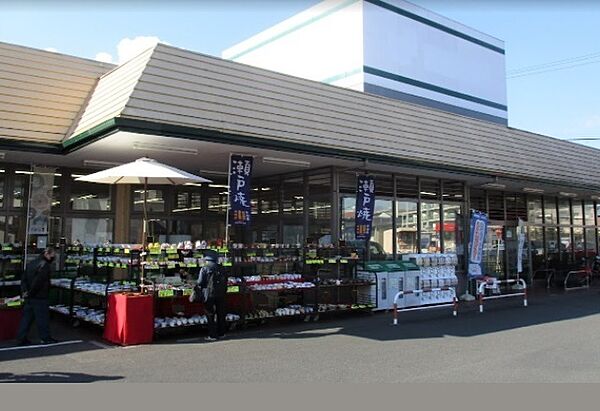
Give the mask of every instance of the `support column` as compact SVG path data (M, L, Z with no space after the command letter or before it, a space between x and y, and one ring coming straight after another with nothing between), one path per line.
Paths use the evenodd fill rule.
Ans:
M114 204L115 210L114 233L114 243L128 243L130 240L130 229L131 207L131 185L116 185L116 192Z

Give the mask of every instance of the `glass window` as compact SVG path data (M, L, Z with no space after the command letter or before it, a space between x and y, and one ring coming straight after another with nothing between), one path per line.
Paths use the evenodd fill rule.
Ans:
M29 178L29 175L25 174L15 174L13 181L13 189L12 208L24 208L27 196L27 190Z
M597 252L596 241L596 229L592 228L589 228L585 230L586 236L586 256L590 257L591 256L595 256Z
M585 225L589 225L591 226L595 225L595 221L594 214L595 216L594 207L594 203L590 201L585 201L584 206L584 211Z
M581 258L585 256L585 250L584 233L584 229L581 227L573 227L573 250L577 259Z
M319 244L326 244L331 243L331 176L331 172L326 172L322 174L308 176L309 187L308 210L309 226L308 237L314 240L318 240Z
M531 248L531 252L534 271L545 268L545 257L543 237L543 227L537 226L528 226L529 244Z
M444 180L442 185L443 189L442 196L445 202L453 202L451 201L457 202L463 200L464 192L464 185L462 182L454 181Z
M503 193L498 191L488 191L489 215L489 219L496 221L505 221L504 204L504 200Z
M393 257L393 229L392 225L393 219L392 200L378 199L376 197L374 210L371 245L377 249L378 257L373 259Z
M365 241L361 240L356 240L355 235L355 216L356 196L345 196L341 198L342 205L341 216L342 214L341 229L341 240L344 240L348 246L355 247L362 258L365 255L366 249ZM372 256L376 256L377 252L371 246L371 252Z
M544 208L545 220L545 224L557 224L556 199L553 197L544 197Z
M228 200L228 189L227 185L209 184L208 189L208 211L211 212L219 213L224 215L226 213Z
M281 192L280 192L278 184L266 184L261 187L258 193L260 201L259 208L261 214L269 215L270 214L277 215L279 211L279 199Z
M571 224L570 213L570 203L569 199L559 199L558 206L559 204L559 224L564 225L569 225Z
M63 206L62 201L63 195L63 191L61 188L61 177L55 177L53 182L52 199L52 210L57 210L61 208Z
M163 193L163 191L158 189L148 189L146 201L147 205L147 210L149 213L154 212L165 212L165 203ZM139 212L143 212L144 196L144 189L138 187L133 190L133 211Z
M476 189L470 189L470 198L471 208L477 211L483 212L487 213L487 207L486 194L484 190Z
M417 181L416 177L396 175L396 196L399 198L414 199L418 199L418 190Z
M4 172L6 172L2 169L0 169L0 208L3 208L4 206L4 195L5 181Z
M112 241L113 235L113 220L109 218L66 218L65 236L70 243L77 241L86 244L96 244L103 243L107 241Z
M6 242L5 240L6 230L5 225L6 227L6 217L4 216L0 216L0 243L2 243Z
M415 201L405 201L401 200L397 201L396 210L396 224L397 254L403 254L416 253L417 251L417 202Z
M355 241L355 210L356 196L345 196L341 198L342 207L341 214L342 218L341 225L341 239L347 241Z
M10 243L25 243L26 220L25 216L9 216L6 218L5 233L5 242Z
M525 195L521 194L510 193L505 195L506 213L506 220L513 222L518 221L518 219L522 219L523 221L527 221L528 214L527 211L527 206L525 198Z
M175 207L173 210L174 213L183 212L187 213L192 212L198 212L202 207L202 197L200 191L181 191L176 194L176 198Z
M194 241L202 239L202 223L197 221L175 220L172 223L172 229L169 235L168 241L172 243L176 243L184 241Z
M152 241L163 243L168 241L167 237L168 233L167 221L163 219L148 219L148 231L147 235L152 237ZM143 229L142 219L130 219L130 242L135 243L142 243Z
M570 260L573 250L573 245L571 235L571 227L562 227L559 232L560 236L560 243L561 261L565 262Z
M558 233L556 227L548 227L545 229L546 249L548 254L553 254L559 252L558 239Z
M459 234L461 229L461 205L459 204L444 203L443 208L443 224L444 252L452 253L456 253L463 250L457 250L457 245L460 245L460 238Z
M573 225L577 225L579 226L583 225L583 209L582 202L579 200L573 200L572 202L573 224Z
M440 204L437 202L422 201L421 206L421 240L420 249L422 253L433 253L441 251L440 244L439 230L440 222Z
M304 234L304 229L303 225L297 225L283 224L283 244L303 244Z
M73 181L70 198L70 208L73 210L83 210L106 211L110 211L111 207L111 186L107 184L99 184Z
M203 239L210 242L221 240L225 238L225 220L211 220L204 223L203 228Z
M528 217L528 222L531 224L543 224L543 217L542 202L541 197L534 197L532 196L528 198L528 212L527 210Z
M283 211L284 215L303 215L304 187L304 180L302 176L294 178L289 178L284 180L282 188L283 192Z
M438 180L421 179L420 184L420 195L422 200L439 200L440 196L440 185Z

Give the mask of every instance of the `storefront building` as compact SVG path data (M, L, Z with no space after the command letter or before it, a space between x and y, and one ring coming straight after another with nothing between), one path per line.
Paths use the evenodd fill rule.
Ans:
M224 239L229 154L254 155L253 220L249 229L232 231L232 240L240 242L336 244L339 240L353 243L356 176L366 172L376 177L376 199L372 238L366 259L394 259L404 253L458 253L463 270L470 209L485 211L491 220L485 249L487 272L504 278L516 275L517 226L520 218L527 226L525 269L528 278L545 266L598 254L598 196L600 192L600 163L598 150L430 107L307 80L160 44L119 67L0 42L0 243L26 242L27 213L32 165L52 167L54 175L49 243L57 243L61 237L85 243L132 243L141 241L142 189L134 186L106 186L74 181L76 177L146 156L214 180L212 184L150 187L149 198L151 234L160 242ZM35 235L27 236L32 247L38 241Z

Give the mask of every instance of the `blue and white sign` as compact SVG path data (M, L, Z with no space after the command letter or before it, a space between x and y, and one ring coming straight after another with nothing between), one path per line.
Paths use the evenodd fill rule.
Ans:
M375 186L374 177L372 176L363 175L358 177L357 183L357 187L355 219L355 236L357 240L369 240L371 236L373 218L375 202Z
M469 256L468 273L469 277L478 277L484 275L482 265L485 240L487 232L488 220L488 216L484 213L473 210L472 212L470 228L470 245Z
M246 225L250 223L251 215L251 203L250 199L251 185L251 179L253 163L253 159L251 156L231 155L230 159L229 182L230 204L231 222L236 225Z

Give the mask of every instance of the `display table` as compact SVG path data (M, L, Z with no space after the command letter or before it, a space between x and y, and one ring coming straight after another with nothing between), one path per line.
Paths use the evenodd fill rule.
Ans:
M114 293L108 296L107 310L104 331L104 338L110 342L122 345L131 345L147 343L151 343L153 339L154 323L153 295L125 294Z
M9 340L15 339L17 334L18 329L23 312L22 308L0 308L0 341Z

